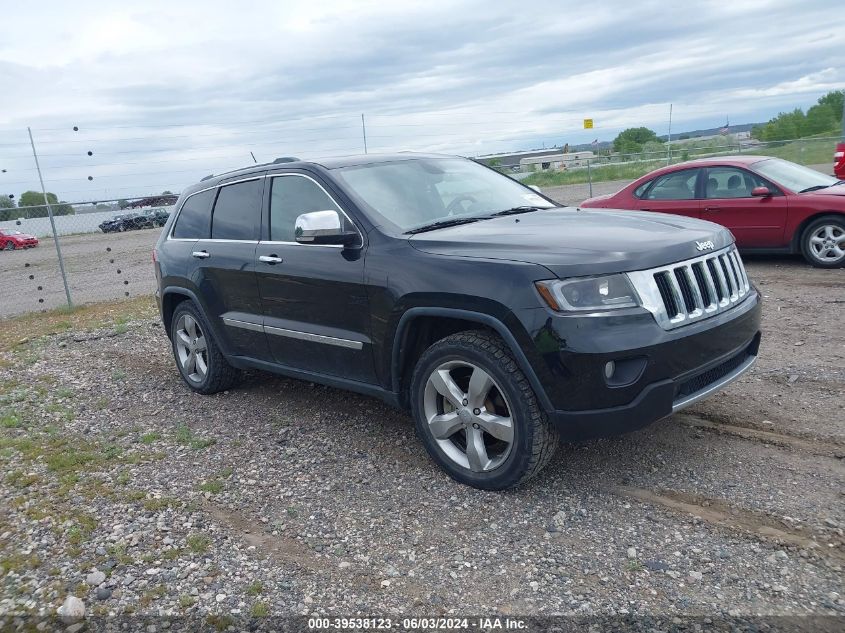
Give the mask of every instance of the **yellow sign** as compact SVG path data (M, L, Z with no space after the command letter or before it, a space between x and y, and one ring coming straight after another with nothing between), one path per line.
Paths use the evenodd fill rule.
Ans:
M584 129L592 129L593 127L593 119L589 118L583 120Z

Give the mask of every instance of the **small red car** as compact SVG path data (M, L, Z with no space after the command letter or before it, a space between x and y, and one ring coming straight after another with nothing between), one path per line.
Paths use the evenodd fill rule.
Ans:
M656 170L636 180L616 193L588 199L580 206L670 213L709 220L727 227L733 232L738 247L746 251L800 253L815 267L834 268L845 265L845 181L782 159L762 156L733 156L693 160Z
M31 235L22 233L16 230L0 228L0 250L12 250L26 248L31 248L38 246L39 242L37 238Z
M834 175L840 179L845 179L845 142L842 142L837 145L834 155Z

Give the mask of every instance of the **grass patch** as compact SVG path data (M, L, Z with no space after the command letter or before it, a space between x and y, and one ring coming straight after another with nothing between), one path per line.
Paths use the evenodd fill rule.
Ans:
M246 594L250 596L256 596L260 595L263 591L263 585L261 581L256 580L249 585L246 590Z
M17 415L13 414L0 414L0 427L7 429L14 429L23 427L23 423Z
M6 476L6 482L17 488L26 488L40 481L40 477L36 474L26 474L19 470L9 472Z
M12 351L22 339L30 339L59 333L70 329L82 331L98 329L116 322L120 319L137 319L152 318L156 316L157 309L154 297L150 295L128 299L91 304L70 308L65 307L44 312L36 312L0 320L0 351Z
M251 616L257 618L263 618L269 616L270 612L269 607L266 603L258 601L254 603L251 608Z
M199 490L204 492L208 492L212 494L217 494L221 492L224 486L223 482L217 479L212 479L204 482L199 486Z
M191 608L190 607L197 603L197 598L193 596L183 594L179 598L178 602L180 607L183 609Z
M195 435L188 426L183 423L178 425L175 432L175 440L180 444L189 446L194 449L199 450L210 447L216 443L216 439L212 438L202 437Z
M210 543L210 539L207 535L201 534L190 534L187 539L187 544L190 550L194 553L200 554L204 553L209 549Z
M155 512L163 511L169 508L181 506L181 502L178 499L166 497L159 498L154 498L146 499L142 504L145 510Z
M149 432L142 435L140 439L141 443L149 445L161 438L160 434L156 432Z
M126 377L127 373L123 370L115 370L112 374L112 379L115 381L123 381Z

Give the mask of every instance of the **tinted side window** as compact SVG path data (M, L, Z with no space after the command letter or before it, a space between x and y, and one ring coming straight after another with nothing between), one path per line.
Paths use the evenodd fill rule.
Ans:
M674 172L658 177L653 186L646 195L646 199L657 200L686 200L695 198L695 191L696 181L699 169L693 169Z
M173 230L173 238L206 239L210 236L211 205L217 189L213 189L193 195L186 200L182 207Z
M324 190L313 181L305 177L292 175L287 176L271 178L270 229L270 241L280 241L295 242L294 228L296 219L299 215L313 211L332 210L341 211Z
M708 168L707 173L706 198L750 198L752 190L758 186L769 186L764 180L748 171L733 167L718 167L714 168Z
M263 189L263 179L258 179L225 186L221 187L214 208L212 218L211 239L252 240L257 240L257 229L260 224L261 200Z
M651 185L652 181L653 180L649 180L639 186L634 190L633 195L637 198L642 198L645 193L646 189Z

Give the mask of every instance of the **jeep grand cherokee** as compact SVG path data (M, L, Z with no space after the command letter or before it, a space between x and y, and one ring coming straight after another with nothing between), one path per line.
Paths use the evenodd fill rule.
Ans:
M234 386L242 369L260 369L375 396L411 412L420 438L431 456L455 480L480 488L497 490L514 486L536 474L550 459L559 441L605 436L638 429L719 390L752 366L760 341L760 297L748 278L729 231L713 223L669 215L562 208L533 190L472 160L432 155L400 154L258 165L205 180L183 192L154 251L160 311L181 377L192 390L208 395Z

